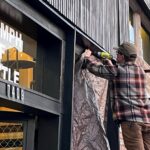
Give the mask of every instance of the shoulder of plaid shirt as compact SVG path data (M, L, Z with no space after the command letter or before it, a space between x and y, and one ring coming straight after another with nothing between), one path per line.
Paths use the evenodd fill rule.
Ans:
M97 76L107 79L112 82L110 89L111 93L111 99L116 102L114 102L113 109L114 115L113 115L115 120L120 120L135 121L147 123L150 123L150 102L145 91L145 73L142 67L139 66L135 64L126 63L121 65L104 65L102 64L98 65L95 63L90 62L92 61L87 60L87 64L86 66L89 71ZM131 107L134 106L136 107Z

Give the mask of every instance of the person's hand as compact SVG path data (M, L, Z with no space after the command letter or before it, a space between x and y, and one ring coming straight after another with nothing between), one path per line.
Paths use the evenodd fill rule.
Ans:
M82 58L87 59L89 59L92 54L91 50L90 49L86 49L84 53L82 54Z
M113 66L113 64L111 60L109 59L104 59L103 62L105 65Z
M82 58L85 59L86 59L91 63L97 65L98 65L102 64L102 62L97 60L95 57L95 56L92 55L92 51L90 49L86 49L84 53L82 54Z

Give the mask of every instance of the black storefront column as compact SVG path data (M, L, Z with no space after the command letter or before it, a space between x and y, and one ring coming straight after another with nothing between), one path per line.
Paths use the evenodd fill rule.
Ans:
M120 147L119 143L120 145L119 140L119 126L114 122L113 118L113 114L111 106L111 101L109 95L107 96L108 100L108 104L107 108L108 106L107 119L107 130L106 128L107 135L111 150L118 150L120 149L119 145ZM109 92L109 87L108 90L107 92Z
M34 150L35 143L34 145L35 134L36 120L36 118L34 117L30 119L27 119L27 120L25 124L26 127L25 128L26 131L23 132L26 133L24 139L24 143L25 141L24 146L25 146L24 149L29 149Z
M66 38L65 55L65 64L64 81L64 86L63 99L62 106L63 112L61 120L61 131L60 148L58 149L63 150L70 150L71 148L71 141L72 117L72 104L73 96L74 74L74 70L75 52L75 38L76 34L75 30L71 29L66 33Z

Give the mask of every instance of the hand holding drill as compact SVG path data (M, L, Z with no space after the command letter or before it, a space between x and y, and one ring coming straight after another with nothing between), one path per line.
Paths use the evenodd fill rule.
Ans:
M93 55L99 59L102 60L102 63L108 65L113 65L111 60L112 58L112 56L107 52L100 52L94 51L93 53L90 49L86 49L84 53L83 52L82 57L88 60L92 63L94 64L98 64L98 61L92 59L94 58L90 57Z

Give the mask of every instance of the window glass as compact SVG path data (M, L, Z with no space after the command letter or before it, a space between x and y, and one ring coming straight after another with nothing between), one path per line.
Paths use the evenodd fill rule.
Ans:
M131 43L134 43L135 42L134 33L133 20L133 13L131 9L129 11L129 38Z
M34 80L33 75L35 64L35 60L36 54L37 44L36 40L35 40L24 33L13 27L4 21L2 20L0 20L0 61L1 63L0 68L1 72L0 77L14 83L18 84L26 88L32 88L32 87Z
M63 47L62 40L51 34L54 33L53 28L51 30L47 30L32 20L27 16L23 14L19 11L5 2L6 1L0 1L0 78L8 81L25 88L34 90L54 98L58 99L60 98L61 76L61 52ZM47 19L46 17L42 19Z
M150 35L142 26L141 31L142 44L143 54L143 58L146 60L144 61L148 61L146 62L150 64L150 59L149 55L150 51Z

